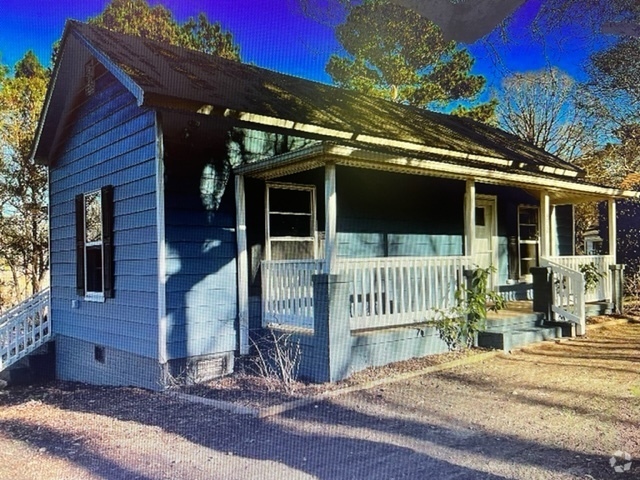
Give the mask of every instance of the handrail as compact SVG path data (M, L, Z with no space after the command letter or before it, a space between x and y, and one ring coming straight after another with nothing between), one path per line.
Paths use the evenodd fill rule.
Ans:
M571 322L576 324L576 335L584 335L586 331L585 296L584 288L585 288L584 276L580 271L569 268L554 261L548 258L540 258L540 265L551 269L551 310L554 315L554 319Z
M49 304L50 294L49 289L45 289L7 311L0 316L0 371L4 370L38 348L49 340L52 336L51 321L49 317Z
M609 267L615 263L613 255L577 255L575 256L557 256L547 257L547 260L575 271L579 271L581 266L586 265L593 264L601 275L599 281L595 287L589 291L585 292L585 301L590 302L607 300L611 300L612 288L612 278Z

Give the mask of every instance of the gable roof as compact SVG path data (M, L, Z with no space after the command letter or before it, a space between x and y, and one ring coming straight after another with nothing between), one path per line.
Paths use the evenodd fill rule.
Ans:
M208 115L223 115L249 127L255 125L290 131L300 136L311 135L321 139L356 143L374 149L397 149L454 158L458 161L478 162L496 167L536 172L565 177L583 176L582 170L505 132L471 120L433 112L290 76L195 51L118 33L70 20L65 27L60 56L54 72L34 146L33 158L46 164L65 114L65 92L73 91L73 81L82 81L84 64L93 55L135 96L139 105L155 108L167 108ZM65 83L65 88L56 88L59 81Z

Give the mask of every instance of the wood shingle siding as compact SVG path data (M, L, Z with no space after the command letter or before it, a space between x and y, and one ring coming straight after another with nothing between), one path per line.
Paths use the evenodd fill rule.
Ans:
M52 314L55 318L54 333L79 340L111 347L145 357L157 358L158 312L158 284L155 180L156 158L156 116L153 111L138 107L133 96L107 73L96 80L96 93L78 104L66 127L67 137L50 170ZM74 202L74 196L100 189L106 185L113 185L114 275L114 298L108 298L103 302L88 302L76 294L75 283L76 264Z

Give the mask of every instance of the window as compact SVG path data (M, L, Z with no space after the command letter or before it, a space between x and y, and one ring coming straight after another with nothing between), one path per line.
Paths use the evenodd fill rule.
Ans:
M102 300L113 297L113 200L113 187L107 186L100 190L76 196L76 282L77 294L83 296L88 300Z
M266 221L267 237L267 258L273 260L304 259L311 259L316 257L316 229L315 206L315 188L310 186L287 184L268 184L266 193L267 217Z

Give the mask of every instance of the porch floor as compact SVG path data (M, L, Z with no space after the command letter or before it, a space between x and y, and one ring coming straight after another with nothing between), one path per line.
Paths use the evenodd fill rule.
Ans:
M510 318L515 315L528 314L533 314L533 301L529 300L516 300L514 301L507 301L505 308L496 312L488 312L487 319L492 319L498 320L502 318Z

